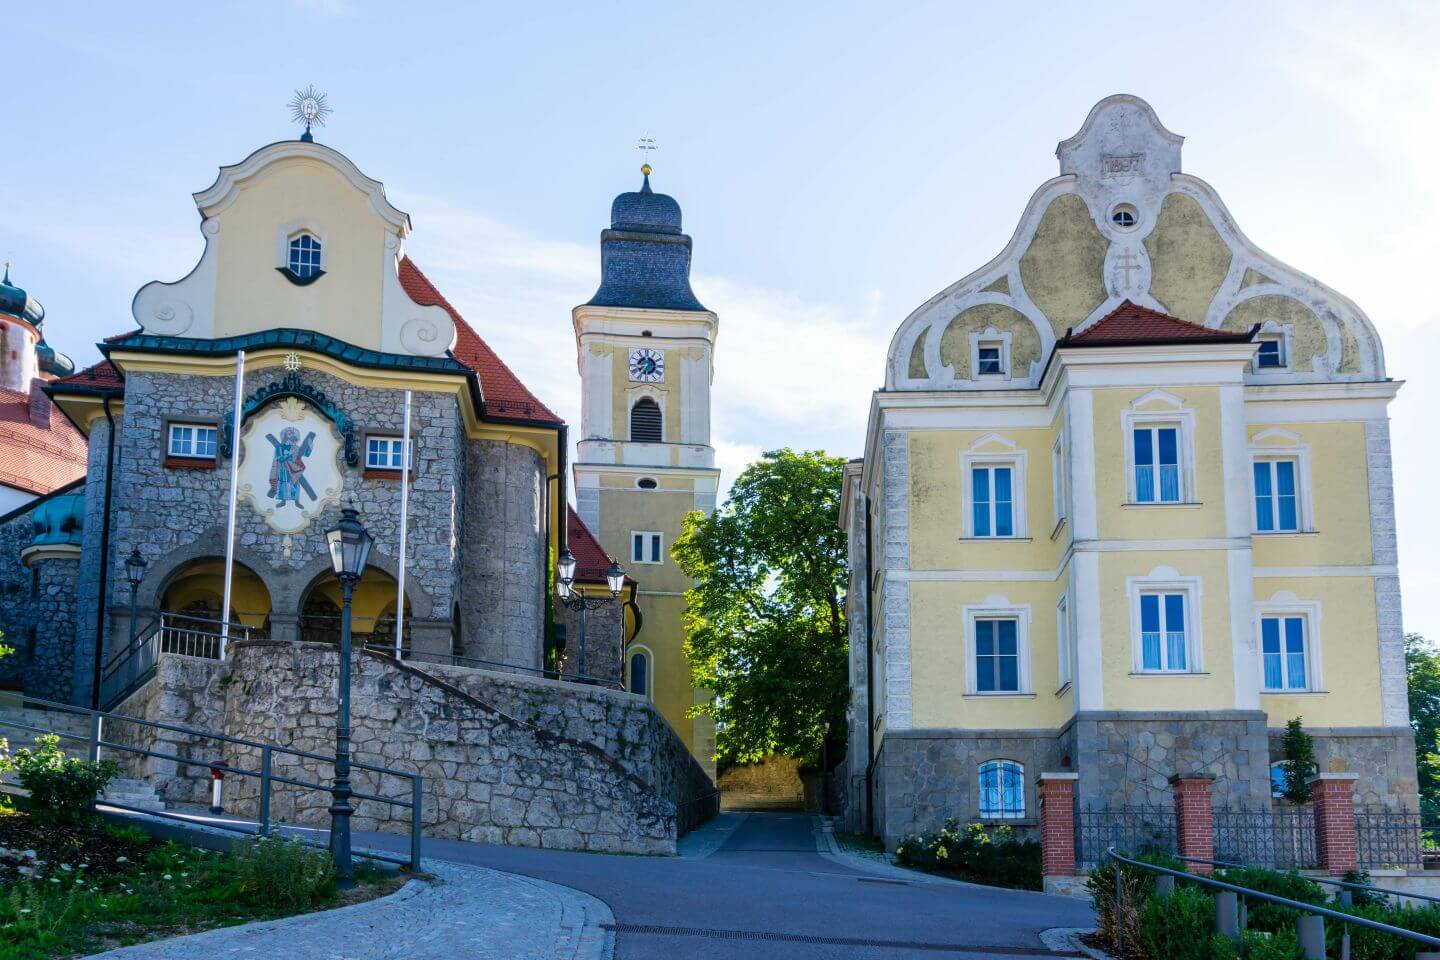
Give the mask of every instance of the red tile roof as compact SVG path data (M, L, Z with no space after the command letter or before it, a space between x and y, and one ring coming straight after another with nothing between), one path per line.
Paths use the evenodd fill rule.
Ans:
M613 561L583 522L573 508L567 505L567 546L576 561L575 579L586 582L605 582L611 565Z
M124 382L119 372L109 360L102 360L96 364L63 378L56 379L53 384L58 385L104 389L122 389Z
M421 305L439 305L449 313L457 327L457 340L452 352L456 359L476 372L480 379L486 413L492 416L557 424L565 422L535 397L408 257L403 257L399 265L399 278L407 296Z
M1065 347L1150 345L1200 341L1209 342L1248 342L1253 335L1254 330L1241 332L1208 328L1140 306L1126 299L1121 305L1091 326L1078 334L1068 332L1058 345Z
M47 493L81 478L86 471L88 445L86 439L42 393L34 401L40 405L40 424L31 418L31 394L0 388L0 483L39 495Z

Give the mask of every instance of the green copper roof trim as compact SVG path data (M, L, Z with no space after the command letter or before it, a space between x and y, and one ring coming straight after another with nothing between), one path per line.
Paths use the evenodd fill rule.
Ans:
M233 354L240 350L251 351L269 348L293 347L330 356L357 367L474 375L472 370L451 357L426 357L392 354L360 347L318 332L291 328L280 328L245 335L215 339L204 339L154 335L138 332L100 344L100 350L108 357L113 350L130 350L141 352L204 356Z

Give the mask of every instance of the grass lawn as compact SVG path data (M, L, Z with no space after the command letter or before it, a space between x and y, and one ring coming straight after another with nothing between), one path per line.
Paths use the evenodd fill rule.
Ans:
M43 960L81 956L102 950L219 927L325 909L374 898L396 890L406 878L380 871L357 860L358 887L342 894L334 887L328 853L293 841L246 839L226 854L157 840L134 827L118 827L92 815L73 823L39 822L20 808L0 808L0 956L8 960Z

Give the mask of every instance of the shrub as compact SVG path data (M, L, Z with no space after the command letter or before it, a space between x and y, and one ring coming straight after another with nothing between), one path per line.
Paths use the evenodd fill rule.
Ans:
M896 851L900 864L931 872L955 874L979 882L1001 886L1038 890L1043 888L1043 868L1040 846L1037 842L1017 839L1008 825L990 827L975 822L961 828L955 818L948 818L939 833L910 835L902 839Z
M29 812L37 821L55 823L75 823L87 817L96 796L119 775L119 767L112 761L91 761L75 757L67 757L59 747L59 737L53 734L36 737L35 749L23 748L15 752L9 762L21 786L29 792Z
M1284 872L1251 866L1217 871L1216 878L1238 886L1310 904L1325 905L1328 899L1324 890L1320 885L1292 871ZM1275 933L1293 931L1299 911L1253 899L1248 901L1248 927L1252 930Z
M1431 936L1440 936L1440 909L1432 908L1390 907L1374 904L1360 904L1349 906L1331 904L1331 909ZM1413 960L1418 949L1425 949L1414 941L1350 924L1351 960ZM1343 923L1326 919L1327 949L1338 956Z
M333 865L329 852L308 845L297 839L281 837L258 837L238 843L234 850L237 892L244 901L255 906L291 909L309 907L333 893Z
M1311 801L1311 789L1307 781L1318 770L1315 758L1313 740L1304 730L1301 717L1296 717L1287 722L1282 747L1284 757L1283 766L1285 778L1284 798L1292 803L1302 804Z
M1124 931L1126 943L1136 944L1139 915L1145 904L1154 896L1156 875L1141 868L1120 864L1120 879L1124 902L1120 925ZM1097 930L1102 939L1113 944L1116 937L1115 880L1115 865L1105 862L1093 870L1085 882L1097 917ZM1139 861L1178 870L1184 870L1182 862L1168 854L1147 853L1134 856Z
M1168 960L1209 960L1215 909L1211 896L1198 888L1184 884L1167 896L1152 896L1140 911L1138 942L1148 956Z
M1304 960L1297 936L1292 930L1273 934L1247 930L1243 939L1243 952L1240 941L1223 937L1217 934L1212 937L1210 948L1210 960L1265 960Z

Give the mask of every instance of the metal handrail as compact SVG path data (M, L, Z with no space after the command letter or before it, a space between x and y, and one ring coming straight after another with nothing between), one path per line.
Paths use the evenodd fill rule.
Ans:
M1418 893L1383 888L1326 877L1317 877L1300 874L1304 879L1323 885L1339 887L1349 891L1358 891L1370 894L1376 894L1440 903L1440 896L1434 896ZM1254 865L1240 863L1182 856L1176 858L1187 863L1196 863L1227 868L1246 869Z
M270 812L272 787L275 782L329 793L330 786L273 773L274 754L333 763L334 757L206 730L89 709L22 695L20 705L89 717L89 734L84 736L61 730L53 730L0 716L0 726L43 734L52 734L64 739L89 744L89 760L98 760L102 748L199 767L217 769L225 773L258 778L260 782L259 813L253 832L249 827L209 821L205 825L231 832L269 836L272 831ZM213 762L106 740L103 735L104 724L111 721L132 724L218 742L259 749L261 753L261 770L250 770L220 761ZM359 792L351 794L356 798L385 804L410 811L410 852L406 859L374 851L356 851L357 855L402 865L418 871L421 863L420 852L423 821L423 775L352 760L353 768L409 780L411 797L403 799ZM185 822L193 822L194 817L137 807L101 798L95 804Z
M461 666L476 665L481 669L493 668L539 676L543 678L603 687L624 692L624 685L616 680L575 673L568 673L518 664L452 654L402 650L402 661L434 662L443 665ZM369 644L367 649L393 656L393 647L387 644Z
M1163 876L1167 876L1215 889L1234 893L1240 896L1274 904L1312 915L1334 919L1345 924L1352 924L1396 936L1429 946L1440 947L1440 938L1435 937L1313 904L1306 903L1175 869L1132 859L1118 854L1113 846L1105 852L1115 868L1117 903L1119 903L1119 864L1124 864ZM1116 933L1121 930L1117 911Z

